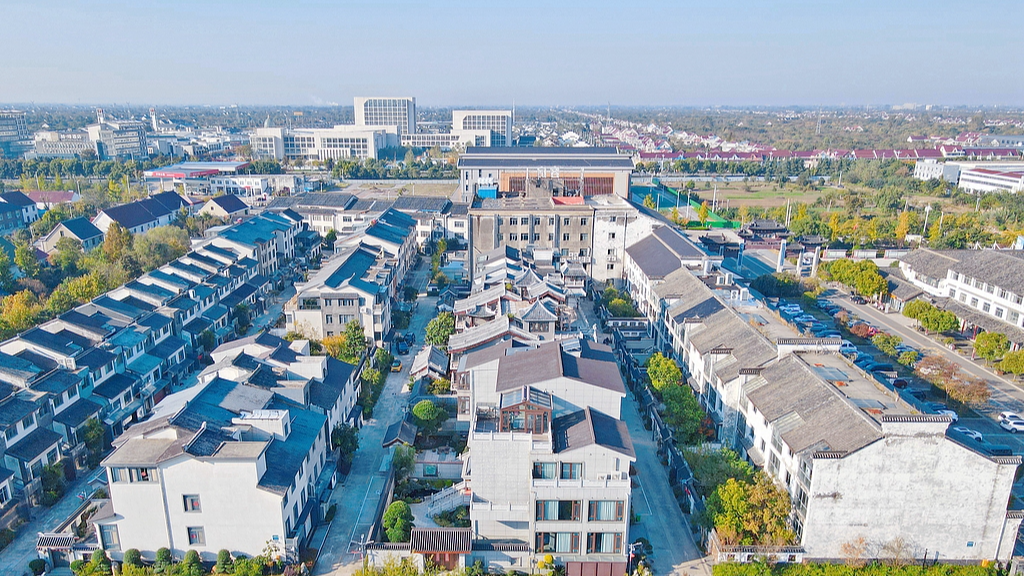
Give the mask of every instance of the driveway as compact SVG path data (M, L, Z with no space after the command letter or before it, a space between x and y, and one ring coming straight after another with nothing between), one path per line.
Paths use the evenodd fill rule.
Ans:
M426 297L419 300L419 305L411 320L409 330L417 335L418 345L412 347L408 354L399 357L404 365L400 373L390 373L374 412L374 417L361 428L359 435L359 448L355 454L350 471L343 484L335 489L331 501L336 507L336 513L313 571L314 575L349 575L361 567L360 545L372 525L377 504L381 498L390 464L390 451L381 446L384 434L388 426L403 416L411 396L406 387L413 358L421 348L426 324L433 318L436 298Z

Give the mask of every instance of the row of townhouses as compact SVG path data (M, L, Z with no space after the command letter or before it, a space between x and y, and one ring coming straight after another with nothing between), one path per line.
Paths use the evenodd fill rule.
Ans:
M357 319L363 327L366 337L381 345L392 329L392 305L401 299L400 288L408 272L415 264L418 252L416 238L416 220L394 209L388 209L377 217L371 225L358 232L339 239L334 246L335 254L307 281L296 284L296 294L284 307L287 329L318 339L342 334L347 323Z
M245 302L257 311L278 263L294 257L291 240L300 229L302 220L296 214L264 215L228 229L217 239L198 245L186 255L0 344L0 469L0 506L13 506L21 502L35 503L40 499L42 468L63 461L66 468L77 469L84 465L86 453L82 429L90 419L97 418L105 425L108 435L115 436L149 416L156 404L186 376L196 360L200 337L209 331L219 343L232 335L231 308Z
M841 559L845 544L862 539L874 551L900 538L914 557L934 556L945 561L1009 560L1024 510L1010 493L1021 457L996 455L947 435L950 417L925 414L914 397L904 395L857 368L838 352L840 341L801 338L774 313L725 274L696 262L666 265L653 238L626 250L629 288L654 329L657 346L680 364L694 393L714 423L715 439L764 470L790 494L793 505L790 521L807 558Z

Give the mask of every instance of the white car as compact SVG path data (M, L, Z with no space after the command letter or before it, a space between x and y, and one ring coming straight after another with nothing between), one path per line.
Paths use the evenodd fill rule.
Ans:
M1017 413L1010 411L1004 411L999 413L998 419L999 421L1008 420L1024 420L1024 418L1021 418Z
M950 429L970 438L978 442L984 442L983 436L980 432L961 426L955 426ZM1021 423L1024 425L1024 422Z
M937 415L949 416L952 420L953 424L954 423L958 422L958 415L955 411L948 409L937 409L933 412Z
M1024 432L1024 420L1018 419L1004 419L999 422L1000 427L1012 433Z

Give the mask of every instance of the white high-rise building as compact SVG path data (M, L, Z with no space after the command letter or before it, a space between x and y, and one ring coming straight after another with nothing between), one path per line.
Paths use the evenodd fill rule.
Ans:
M355 126L396 126L399 137L403 134L412 134L416 132L416 110L414 97L354 97L355 121Z
M511 110L455 110L451 113L453 118L452 129L452 134L467 133L479 133L474 135L484 141L473 141L471 145L478 146L499 147L512 145L512 127L513 119ZM467 140L460 137L460 141Z
M0 157L15 157L19 155L31 146L31 139L28 132L25 112L17 110L0 110Z

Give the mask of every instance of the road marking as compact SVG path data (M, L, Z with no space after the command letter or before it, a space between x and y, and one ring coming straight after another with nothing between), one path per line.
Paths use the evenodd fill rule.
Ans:
M653 509L647 496L646 491L643 486L639 477L637 477L636 480L639 489L647 506L647 510L646 515L653 515ZM641 516L645 513L641 512Z

